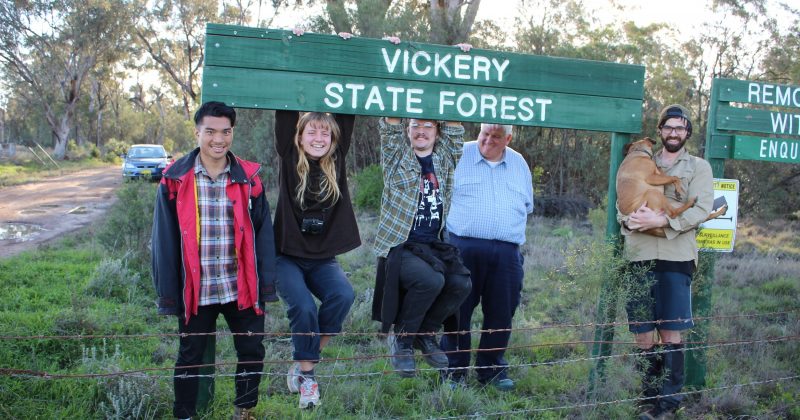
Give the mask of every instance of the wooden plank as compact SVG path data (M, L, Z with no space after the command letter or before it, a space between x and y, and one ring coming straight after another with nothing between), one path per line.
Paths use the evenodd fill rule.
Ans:
M423 117L431 119L467 121L566 128L625 133L638 133L641 129L641 101L637 100L484 87L474 87L465 92L458 92L458 85L397 80L375 79L279 71L205 66L203 78L203 101L218 100L235 107L265 109L283 109L332 112L350 114L407 117Z
M727 135L712 135L711 141L707 143L707 148L705 153L705 157L707 160L714 159L728 159L733 158L733 136Z
M742 136L738 135L734 137L734 158L740 160L754 160L789 163L800 163L800 140L776 138L769 138L753 136Z
M251 28L231 25L208 24L207 29L205 66L245 67L255 69L294 71L323 74L414 81L437 82L459 85L483 86L637 99L643 99L644 66L542 56L478 49L463 54L457 47L413 42L404 42L394 45L384 40L357 37L346 41L334 35L308 33L298 37L285 30Z
M715 79L714 83L719 85L719 100L725 102L747 103L775 107L800 108L800 86L785 85L773 83L730 79Z
M719 106L717 112L715 122L716 120L718 130L733 131L741 131L757 133L772 134L791 136L800 136L800 113L791 113L758 109L742 108L736 108L728 106Z

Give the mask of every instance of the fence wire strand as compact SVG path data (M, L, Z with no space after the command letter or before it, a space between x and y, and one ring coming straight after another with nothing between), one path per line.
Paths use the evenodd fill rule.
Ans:
M602 356L592 356L543 362L538 362L511 364L503 366L495 365L481 367L485 368L516 368L561 365L588 361L603 360L638 356L644 354L660 354L679 351L688 352L699 350L754 344L765 344L786 341L798 341L800 337L795 335L769 338L758 340L743 340L712 342L708 342L704 345L681 349L664 349L644 353L640 352L624 353ZM7 368L0 368L0 376L53 380L58 379L79 379L124 377L135 377L165 379L172 379L173 375L147 375L146 372L173 371L174 366L136 369L125 371L98 373L72 374L62 374L21 369ZM255 364L277 365L294 363L294 360L266 360L255 362L241 362L226 361L208 364L182 366L181 369L204 368L226 368L238 365ZM263 376L286 376L285 372L217 373L209 374L181 375L182 378L208 378L245 376L255 374L259 374ZM390 375L395 371L385 369L377 372L367 372L336 374L328 374L316 373L315 376L325 378L351 378ZM356 362L365 360L386 359L393 358L390 354L330 358L322 359L325 363ZM437 368L416 368L416 372L441 371ZM441 353L492 351L499 349L467 350ZM452 370L475 370L475 366L452 368ZM506 349L525 348L531 346L518 346ZM585 343L594 343L592 340Z
M762 345L798 341L800 335L788 335L752 340L726 340L684 341L689 347L682 349L660 349L648 352L638 351L600 356L590 356L539 362L519 363L502 366L483 366L490 369L505 368L519 369L556 366L574 363L637 357L643 355L681 351L686 352L751 345ZM389 365L392 354L376 354L346 357L340 357L338 353L336 357L322 359L316 377L333 379L383 377L396 373ZM136 378L154 381L159 380L174 380L174 366L148 367L123 371L92 373L58 373L11 368L0 368L0 376L38 380L86 379L105 380L122 377ZM312 333L267 332L263 333L232 333L228 331L190 334L172 333L151 334L53 335L36 335L32 336L2 335L0 340L74 340L172 338L193 335L217 336L256 335L281 338L296 335L317 335ZM431 417L441 420L529 415L536 413L565 411L645 401L656 397L637 397L603 401L591 401L547 407L536 407L494 412L477 412L469 414L441 417ZM604 328L642 324L642 322L611 322L607 323L555 324L521 328L497 329L481 329L453 332L447 334L474 334L504 332L520 333L556 329ZM262 368L260 372L228 372L237 365L245 365L249 362L220 361L222 362L181 367L182 369L205 368L220 368L221 372L189 375L183 374L180 378L197 378L238 377L250 375L260 375L266 377L285 377L285 371L269 372ZM545 347L599 344L636 345L635 341L620 341L577 340L557 342L536 343L498 348L442 351L441 354L505 350L522 351ZM800 375L795 375L695 390L685 391L663 396L684 396L785 381L797 380ZM708 321L751 318L783 317L798 312L800 308L764 313L722 315L692 318L695 321ZM384 359L383 368L366 372L346 372L359 362ZM389 337L393 333L371 332L342 332L330 335L341 337ZM250 363L271 366L294 363L294 360L266 360ZM417 368L414 373L441 372L439 368ZM451 368L468 372L479 368L474 366ZM683 321L683 319L655 321L657 323ZM420 334L397 334L411 336ZM336 373L344 369L346 373Z
M143 334L84 334L62 335L33 335L29 336L15 335L0 335L0 340L75 340L166 338L197 336L212 336L221 337L242 335L247 336L261 335L267 337L313 336L322 334L313 332L305 333L279 332L270 332L256 333L252 332L240 333L235 333L228 331L218 331L205 333L165 333ZM599 328L623 326L633 326L645 324L658 324L676 322L685 322L687 319L677 318L678 319L660 320L643 322L633 321L617 321L605 323L554 324L530 327L499 329L482 329L455 331L446 333L456 335L507 332L532 332L553 329L568 329ZM709 321L733 319L768 317L791 314L800 311L800 307L790 310L761 313L721 315L691 318L692 321ZM395 333L371 332L344 332L325 334L334 337L387 337ZM397 336L408 336L429 335L433 333L401 333Z
M568 405L515 410L487 413L477 413L465 415L444 417L437 417L438 420L449 420L465 418L469 418L500 417L510 415L528 414L539 412L570 410L634 402L645 401L657 398L661 398L673 396L686 396L743 387L753 386L785 381L796 380L800 378L800 374L791 376L755 381L747 383L735 384L697 390L693 390L664 395L657 397L645 397L620 399L608 401L591 402Z

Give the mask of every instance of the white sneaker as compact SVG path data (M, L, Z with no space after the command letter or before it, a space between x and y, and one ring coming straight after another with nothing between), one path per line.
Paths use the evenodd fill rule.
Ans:
M303 376L300 380L299 393L300 391L299 406L302 409L315 407L320 405L320 397L318 384L314 378Z
M290 367L287 374L287 386L290 393L296 393L300 392L300 378L301 374L300 367L299 363L295 362Z

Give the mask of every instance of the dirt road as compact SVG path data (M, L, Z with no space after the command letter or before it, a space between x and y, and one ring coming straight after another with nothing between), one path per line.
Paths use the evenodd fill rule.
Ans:
M0 189L0 258L5 258L36 247L41 244L98 221L116 198L115 191L123 182L120 168L116 166L85 170L28 184L4 188Z

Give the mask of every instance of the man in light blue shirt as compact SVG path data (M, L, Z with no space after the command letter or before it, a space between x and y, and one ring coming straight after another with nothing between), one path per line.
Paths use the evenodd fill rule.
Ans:
M527 217L533 210L532 176L527 163L519 153L508 147L512 137L512 125L482 124L478 140L464 144L463 154L455 170L455 181L450 212L446 224L451 243L458 247L465 265L471 273L472 290L468 298L461 304L458 331L471 330L471 320L474 309L481 303L484 318L482 329L510 329L515 311L520 301L523 279L523 258L518 247L524 243ZM504 350L484 351L488 349L506 348L510 338L510 331L482 333L476 359L476 372L480 383L490 384L501 390L512 390L515 384L507 375L507 363L504 358ZM441 343L442 349L448 352L449 368L446 379L453 386L465 383L471 356L471 334L446 334Z

